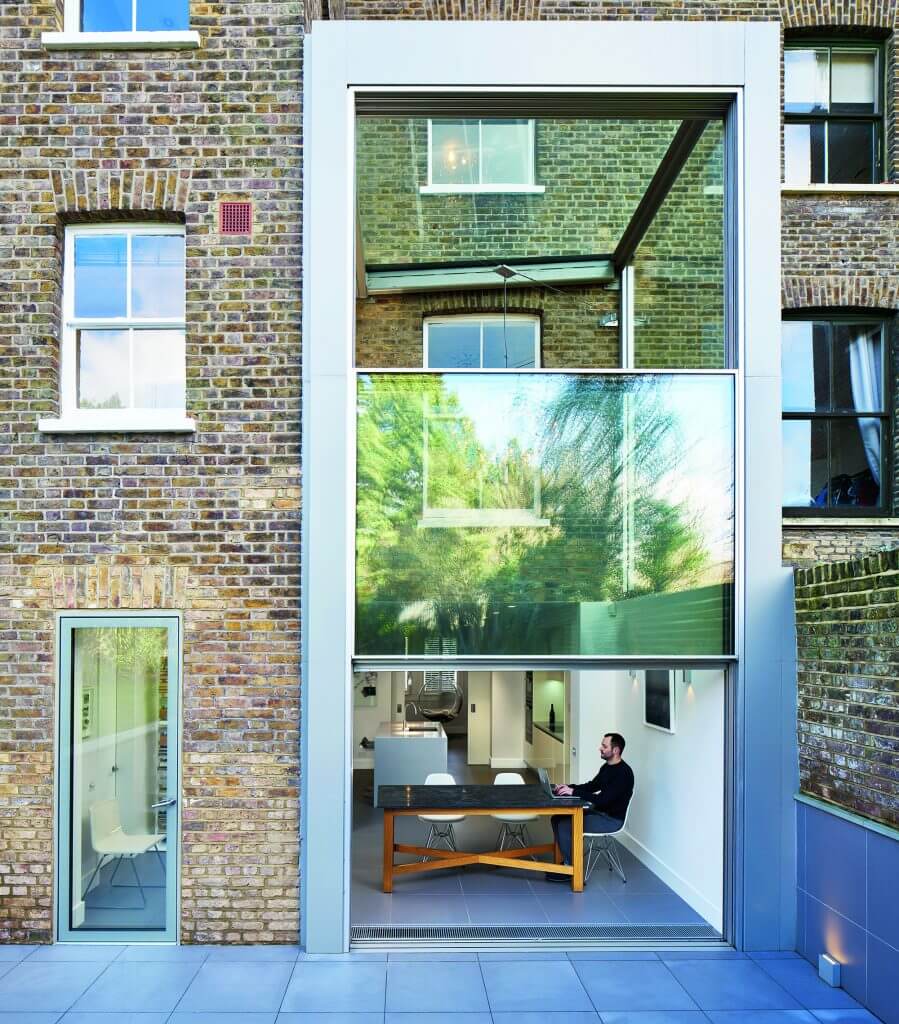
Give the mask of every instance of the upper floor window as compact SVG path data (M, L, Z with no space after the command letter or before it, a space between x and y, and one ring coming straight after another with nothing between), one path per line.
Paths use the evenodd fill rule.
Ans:
M887 463L889 422L884 321L842 317L831 319L786 320L783 325L782 366L783 408L783 505L790 514L802 510L816 514L876 513L888 508Z
M539 317L519 314L505 316L498 314L487 316L474 316L462 315L426 319L424 325L424 364L426 368L449 369L481 368L486 369L532 369L540 366L540 346Z
M189 0L80 0L79 30L83 32L167 32L188 30L189 26Z
M64 279L61 408L63 420L96 423L98 429L151 427L185 414L185 243L183 227L160 225L94 225L67 228Z
M535 182L535 123L533 119L433 119L428 121L428 182L422 191L439 192L541 192L545 190Z
M875 45L839 44L787 45L784 53L785 183L798 185L815 183L864 184L879 182L882 176L881 161L883 126L882 49Z

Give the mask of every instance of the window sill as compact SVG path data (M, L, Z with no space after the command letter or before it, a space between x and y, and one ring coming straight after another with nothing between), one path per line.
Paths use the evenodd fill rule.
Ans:
M857 528L888 527L894 529L899 529L899 519L885 516L830 517L824 516L782 516L782 523L783 527L796 527Z
M107 433L127 434L136 433L193 433L197 430L195 420L176 414L166 415L136 414L125 417L112 415L105 411L92 412L86 415L71 416L58 419L43 419L38 421L38 430L43 433L62 434Z
M782 194L789 195L817 194L826 195L853 194L876 194L899 195L899 183L888 183L856 184L814 184L806 185L782 184L781 188Z
M542 518L529 509L454 509L440 510L428 509L417 524L419 528L465 528L480 527L503 528L542 528L551 526L550 520Z
M541 194L545 193L545 186L539 185L473 185L469 186L451 185L424 185L419 188L420 194L444 195L457 194Z
M201 46L200 32L188 30L186 31L158 32L137 31L131 32L44 32L41 38L42 44L46 50L158 50L195 49Z

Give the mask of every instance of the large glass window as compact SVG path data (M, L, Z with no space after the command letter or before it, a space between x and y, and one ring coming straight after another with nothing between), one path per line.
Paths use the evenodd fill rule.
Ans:
M788 44L784 52L785 156L785 182L789 184L834 183L870 183L880 181L883 116L881 96L882 50L874 45L810 45Z
M407 374L371 373L358 378L356 553L356 652L360 655L422 655L430 641L452 639L459 654L716 655L732 653L734 427L733 380L729 375Z
M869 514L888 507L887 469L885 455L888 450L889 407L886 388L884 322L861 319L786 320L783 325L782 368L783 392L783 504L786 510L842 514L865 511Z
M112 413L127 428L129 414L138 411L183 412L185 403L185 246L182 228L163 226L68 228L67 237L62 405L68 416L83 415L85 411Z

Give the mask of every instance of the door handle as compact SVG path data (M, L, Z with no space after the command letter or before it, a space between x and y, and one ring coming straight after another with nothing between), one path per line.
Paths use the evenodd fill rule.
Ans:
M172 806L177 802L177 798L170 798L160 802L151 805L151 809L159 809L168 807Z

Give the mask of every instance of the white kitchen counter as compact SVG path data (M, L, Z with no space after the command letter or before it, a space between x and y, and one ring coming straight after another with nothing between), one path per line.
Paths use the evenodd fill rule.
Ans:
M447 737L441 723L426 723L434 728L423 729L414 727L424 723L413 723L412 729L402 723L382 722L375 736L374 765L374 803L377 807L378 787L382 785L421 785L429 773L447 772Z

